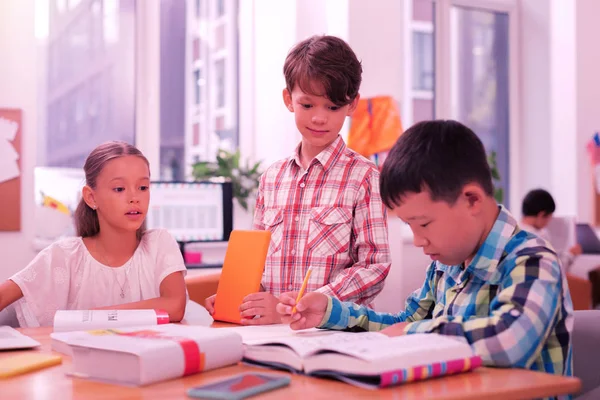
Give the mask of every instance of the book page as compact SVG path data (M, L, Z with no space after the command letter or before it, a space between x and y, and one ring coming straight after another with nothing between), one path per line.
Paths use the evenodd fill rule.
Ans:
M301 357L305 357L323 350L332 349L344 349L344 351L370 342L379 342L387 340L387 336L377 332L362 332L358 333L350 332L344 332L316 329L318 330L295 331L291 336L283 336L264 339L257 339L246 344L254 346L283 345L287 346L293 350Z

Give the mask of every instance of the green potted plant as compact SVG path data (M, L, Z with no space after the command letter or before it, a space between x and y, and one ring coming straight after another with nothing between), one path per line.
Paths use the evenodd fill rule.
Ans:
M249 211L249 199L258 188L261 173L260 168L262 161L251 164L247 161L245 166L240 165L240 151L231 152L221 149L218 152L216 162L198 162L193 165L193 175L196 180L203 180L217 177L221 177L230 179L232 183L233 196L244 210Z
M491 171L494 187L494 197L499 204L502 204L504 200L504 196L503 189L500 185L501 178L500 175L497 164L497 155L496 151L492 151L488 156L488 161Z

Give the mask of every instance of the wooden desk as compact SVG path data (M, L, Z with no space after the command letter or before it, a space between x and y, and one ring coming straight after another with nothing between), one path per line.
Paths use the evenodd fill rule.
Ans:
M470 373L408 384L392 388L374 391L358 388L340 382L294 375L290 386L263 394L258 398L265 399L303 399L310 398L311 400L336 398L367 399L473 399L500 400L537 398L578 392L581 386L580 381L576 378L567 378L525 370L481 368ZM186 389L240 373L254 371L266 372L265 370L244 365L237 365L143 387L127 387L100 383L67 377L64 372L69 370L71 362L69 357L63 356L63 364L5 380L0 379L0 398L5 399L66 400L75 399L186 399ZM20 329L24 333L43 344L40 349L28 351L51 352L49 334L52 328L37 328L33 329ZM0 352L0 364L3 359L17 353L15 352Z

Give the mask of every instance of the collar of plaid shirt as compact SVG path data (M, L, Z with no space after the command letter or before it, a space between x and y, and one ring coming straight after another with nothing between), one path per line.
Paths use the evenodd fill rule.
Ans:
M500 212L492 228L483 244L479 249L472 261L467 267L466 271L483 281L487 281L491 284L499 284L504 275L497 267L504 253L507 253L507 246L518 227L517 221L504 206L499 205ZM437 262L437 269L448 273L453 276L457 276L462 272L459 266L450 266Z
M333 141L330 145L323 150L316 156L311 163L315 160L322 165L325 171L329 170L334 163L344 154L344 150L346 149L346 145L341 136L338 135L337 139ZM296 163L301 169L302 167L300 156L300 150L302 145L301 141L296 147L288 162L291 163Z

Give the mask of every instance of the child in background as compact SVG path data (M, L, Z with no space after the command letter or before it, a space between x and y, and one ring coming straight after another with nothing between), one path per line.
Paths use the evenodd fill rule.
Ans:
M148 210L150 177L148 161L138 149L124 142L106 142L92 151L84 165L86 184L82 191L82 198L74 216L78 237L63 239L42 250L28 266L0 285L0 310L15 302L17 316L21 327L52 326L56 310L75 309L162 309L168 313L172 322L180 321L184 315L187 297L184 277L186 270L178 245L166 230L159 229L146 231L144 222Z
M282 90L285 107L295 115L296 126L303 138L291 156L270 166L260 179L253 228L271 231L272 237L262 282L263 291L247 296L240 309L244 324L265 324L280 323L280 318L275 309L280 294L286 291L299 290L309 267L313 267L307 290L320 292L345 301L352 301L362 304L371 304L382 288L390 267L386 211L379 192L379 171L373 163L348 148L339 134L347 116L351 116L358 102L362 68L354 52L343 40L332 36L315 36L298 43L288 54L284 66L286 88ZM215 296L206 300L206 308L212 313Z
M520 228L508 210L497 204L493 196L492 178L483 144L469 128L455 121L426 121L413 126L402 135L390 152L381 172L381 191L383 200L397 216L409 225L414 235L414 244L430 256L432 262L427 270L424 284L407 299L405 309L397 314L378 313L361 306L343 302L319 292L307 293L296 305L294 293L283 294L277 308L293 329L303 329L317 326L322 328L382 331L390 336L417 333L435 333L465 338L487 366L524 368L561 375L572 375L572 352L571 337L573 326L572 304L567 284L556 255L544 240ZM291 314L294 304L298 313Z
M521 227L526 230L535 234L547 241L551 242L549 233L546 228L552 218L556 207L553 197L546 190L540 189L536 189L527 193L522 203L522 212ZM579 244L575 244L567 250L559 252L559 257L562 264L566 271L573 263L576 256L582 254L582 249Z

